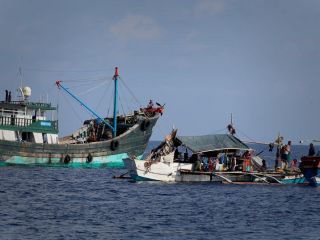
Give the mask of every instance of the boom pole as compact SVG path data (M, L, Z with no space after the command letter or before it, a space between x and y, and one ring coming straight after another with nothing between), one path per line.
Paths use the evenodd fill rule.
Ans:
M102 118L96 113L91 109L81 100L76 96L67 89L69 88L67 88L60 83L63 81L57 80L56 82L56 86L57 85L59 89L60 87L65 91L72 97L77 101L90 112L96 117L100 120L106 125L110 128L112 129L113 135L115 131L114 132L114 127L113 127Z

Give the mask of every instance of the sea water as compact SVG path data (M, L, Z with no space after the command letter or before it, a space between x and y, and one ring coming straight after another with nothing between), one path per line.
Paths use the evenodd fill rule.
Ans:
M125 169L105 168L92 168L1 166L0 171L0 239L99 239L260 239L320 239L320 189L307 186L289 185L274 186L262 185L241 185L202 183L188 184L184 183L136 182L111 178L125 172ZM258 152L265 150L261 155L266 157L269 165L274 163L274 152L269 152L267 146L253 146ZM304 154L308 151L306 146L293 146L294 158ZM158 143L151 143L150 148Z

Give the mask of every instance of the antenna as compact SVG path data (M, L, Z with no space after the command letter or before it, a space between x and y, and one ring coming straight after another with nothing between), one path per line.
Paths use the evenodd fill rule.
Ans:
M20 85L21 90L23 87L23 81L22 66L22 56L20 56L20 62L19 71Z
M231 124L233 127L233 116L231 112Z
M25 99L25 96L23 90L23 79L22 66L21 68L22 64L22 56L20 56L20 65L18 71L18 80L20 80L20 87L16 90L18 91L21 93L21 97L20 95L22 101L26 100Z

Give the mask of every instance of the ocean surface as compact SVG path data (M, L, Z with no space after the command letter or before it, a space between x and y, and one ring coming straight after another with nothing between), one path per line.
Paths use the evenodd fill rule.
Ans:
M1 166L0 171L0 239L47 239L155 239L291 239L320 239L320 189L307 186L287 185L278 186L262 185L242 185L201 183L191 184L180 183L140 182L132 182L126 179L122 180L111 178L125 172L125 169L93 168L45 167L31 166ZM261 155L266 158L269 166L273 168L275 152L269 153L266 145L253 145L257 152L264 151ZM307 146L293 146L294 158L307 153ZM151 142L149 149L158 143Z

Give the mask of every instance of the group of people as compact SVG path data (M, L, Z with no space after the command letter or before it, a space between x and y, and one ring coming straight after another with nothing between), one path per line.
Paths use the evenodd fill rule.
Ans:
M189 161L194 163L193 171L205 171L209 172L216 171L235 171L239 170L246 171L252 171L251 156L252 158L250 151L246 151L240 159L239 161L236 156L229 156L225 153L220 153L215 157L202 156L199 154L193 154L189 160L187 151L184 155L184 161L189 163ZM174 155L174 159L177 160L181 159L180 154L176 148L176 150Z
M292 142L290 141L288 141L288 143L284 145L282 145L280 144L277 149L275 165L275 169L276 171L280 169L285 170L289 170L289 166L292 171L296 170L298 166L297 167L298 162L297 159L292 159L292 151L291 153Z
M298 163L297 159L292 159L292 154L291 149L292 145L291 141L287 141L289 142L285 145L279 145L277 149L275 165L275 170L283 169L284 170L293 170L293 171L298 169ZM308 156L314 156L316 155L316 151L313 143L310 143L309 147Z

